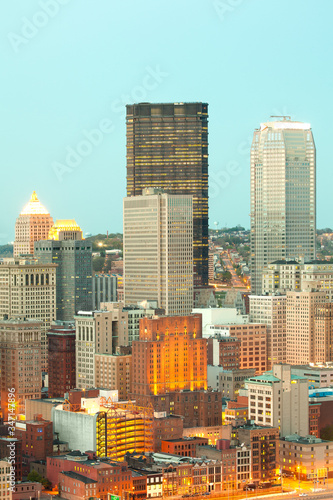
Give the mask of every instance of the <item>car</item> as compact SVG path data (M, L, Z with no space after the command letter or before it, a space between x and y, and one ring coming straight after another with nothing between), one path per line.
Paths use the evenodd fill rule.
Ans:
M300 492L299 497L306 497L309 495L305 493L301 493Z

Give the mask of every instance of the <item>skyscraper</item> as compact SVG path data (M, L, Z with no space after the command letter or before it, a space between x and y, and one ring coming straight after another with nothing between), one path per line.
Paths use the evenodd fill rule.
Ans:
M292 121L286 116L280 121L262 123L260 129L255 130L251 150L251 279L252 293L259 295L262 290L262 273L263 267L274 261L282 259L287 260L298 259L313 260L315 256L316 208L316 187L315 172L316 168L315 147L310 124Z
M74 314L81 310L92 310L92 244L82 239L82 231L73 220L61 220L50 231L50 235L53 239L35 242L35 256L41 264L45 264L52 263L57 264L56 273L56 319L63 321L73 321Z
M194 286L206 286L208 282L208 105L204 103L181 103L161 104L141 103L127 106L127 196L141 195L143 189L147 187L162 188L166 193L181 195L193 195L193 246Z
M124 198L124 295L125 305L134 304L147 300L157 302L157 307L164 309L167 315L185 315L191 313L193 306L193 235L192 196L167 194L160 190L151 188L146 188L141 196Z
M34 251L34 242L40 240L47 239L49 231L53 224L53 219L45 208L40 202L34 190L29 202L20 214L16 221L15 228L14 257L21 255L33 255Z

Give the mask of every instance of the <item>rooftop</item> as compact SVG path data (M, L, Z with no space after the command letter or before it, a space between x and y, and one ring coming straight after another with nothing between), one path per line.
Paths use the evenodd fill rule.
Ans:
M33 191L29 202L24 208L20 214L21 215L49 215L49 213L46 209L40 202L35 191Z
M61 473L69 477L80 481L86 484L97 483L97 481L90 478L77 473L68 471L66 472L61 472Z

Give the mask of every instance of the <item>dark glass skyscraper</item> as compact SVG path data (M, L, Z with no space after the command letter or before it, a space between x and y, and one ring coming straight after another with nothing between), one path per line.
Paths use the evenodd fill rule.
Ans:
M162 104L141 103L127 106L127 196L141 195L144 188L149 187L162 188L166 193L193 195L193 242L194 286L206 286L208 282L208 103L184 103Z

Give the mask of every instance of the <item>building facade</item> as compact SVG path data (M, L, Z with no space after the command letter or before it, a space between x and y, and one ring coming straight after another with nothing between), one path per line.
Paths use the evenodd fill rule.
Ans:
M193 240L194 286L208 286L208 105L204 103L180 103L160 104L142 103L127 106L126 126L127 130L127 196L141 195L142 189L147 187L160 188L171 194L180 195L193 195Z
M199 314L187 316L176 316L172 317L164 316L156 318L143 318L140 323L140 340L132 343L132 363L133 373L132 394L135 399L141 396L163 395L167 393L186 390L195 391L207 389L207 357L206 340L202 338L201 318Z
M118 390L119 400L128 400L131 387L131 376L132 372L131 365L132 355L95 354L95 380L94 387L102 387L111 390Z
M315 311L318 306L323 306L327 301L326 292L317 290L319 291L287 292L286 299L286 362L294 365L314 363L315 359L315 353L317 348L315 345Z
M279 429L281 438L296 433L305 436L309 433L309 412L308 389L308 380L292 374L290 365L273 365L272 373L268 372L256 377L249 378L247 382L249 418L254 421L257 425L268 425Z
M92 306L93 310L97 310L101 308L101 303L110 302L117 302L117 275L94 274L92 281Z
M259 295L252 295L249 297L250 311L250 318L252 322L266 324L267 332L267 369L271 369L274 364L286 362L286 296L281 295L267 295L263 296Z
M272 262L282 259L288 260L299 259L311 260L315 259L316 211L316 159L315 147L310 124L293 121L284 116L281 121L273 121L261 124L260 129L255 130L251 150L251 288L253 294L258 295L262 294L262 273L265 266Z
M36 261L31 261L16 259L7 259L0 263L0 318L6 317L11 318L24 318L41 321L41 366L43 371L47 371L47 350L46 333L50 328L52 323L56 318L56 264L41 265L36 263Z
M74 328L57 327L55 326L49 330L47 334L48 346L48 379L49 383L48 388L48 398L59 397L64 397L64 394L70 390L76 387L76 377L75 332Z
M142 196L133 196L124 199L124 241L123 245L124 259L124 297L125 305L137 304L145 300L157 302L158 307L163 308L167 315L183 315L188 314L192 311L193 303L193 230L192 195L169 195L158 189L148 188L143 191Z
M15 227L14 258L23 255L33 255L34 251L34 242L37 241L47 239L49 231L53 224L53 220L49 213L40 202L34 190L29 202L20 214L16 221Z
M25 399L41 398L42 373L41 364L41 323L33 320L20 320L10 319L10 320L0 320L0 342L1 404L4 420L8 421L8 416L14 417L18 414L25 414ZM15 403L10 404L8 394L14 394Z
M63 321L72 321L75 314L80 310L92 310L92 244L83 240L43 240L35 243L35 256L41 264L45 265L53 263L57 264L56 273L56 319Z

